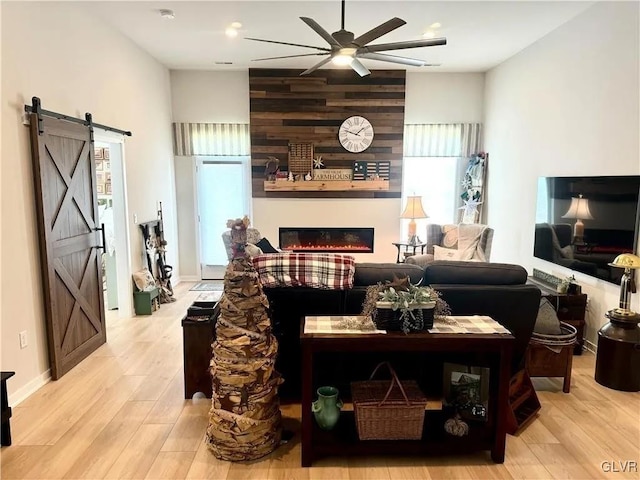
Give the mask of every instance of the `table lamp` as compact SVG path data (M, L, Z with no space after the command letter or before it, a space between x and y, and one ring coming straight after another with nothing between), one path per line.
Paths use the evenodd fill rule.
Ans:
M620 254L608 265L612 267L624 268L624 272L621 280L620 291L619 307L608 312L608 317L613 317L615 320L620 319L625 320L638 318L638 314L630 309L631 298L631 294L636 292L636 288L633 270L640 268L640 257L633 254Z
M634 277L635 270L640 268L640 257L633 254L622 254L617 256L609 266L625 269L621 281L619 307L609 311L604 315L610 320L598 330L598 344L596 360L595 379L597 383L616 390L635 392L640 391L640 356L638 352L640 348L640 315L630 309L631 294L636 292Z
M580 194L577 198L573 197L568 211L561 218L566 218L577 219L574 228L574 242L582 242L584 235L584 225L582 222L583 219L589 220L594 219L590 212L588 204L588 199L586 199Z
M415 244L417 239L416 236L416 224L415 219L428 218L428 216L423 209L420 196L408 196L405 208L400 217L404 219L411 219L408 226L409 244Z

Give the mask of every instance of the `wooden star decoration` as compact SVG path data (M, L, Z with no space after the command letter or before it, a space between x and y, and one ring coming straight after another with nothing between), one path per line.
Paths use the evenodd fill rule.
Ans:
M463 216L470 216L475 215L478 211L478 206L484 203L473 198L467 199L469 200L464 200L464 206L458 208L463 211Z
M386 282L385 287L393 287L397 291L408 291L410 283L409 277L399 277L393 274L393 280Z

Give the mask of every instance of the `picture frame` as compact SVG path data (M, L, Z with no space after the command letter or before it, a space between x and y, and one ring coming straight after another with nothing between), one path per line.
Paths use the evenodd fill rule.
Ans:
M486 422L488 418L490 368L465 365L444 362L443 368L443 408L457 411L463 419Z
M104 157L103 152L104 152L103 148L99 148L97 146L94 150L94 156L96 160L100 160L104 159Z
M105 182L105 174L102 172L96 172L96 180L97 184L104 184Z
M105 161L103 162L104 164L104 169L110 171L110 161Z
M99 194L103 194L105 193L105 189L103 184L98 184L96 185L97 193Z
M105 183L111 183L111 172L106 172L105 175Z
M111 183L108 183L104 186L106 186L106 194L112 194L112 188Z
M108 160L109 160L110 156L109 155L109 149L110 148L106 147L104 148L103 149L103 159Z
M105 163L101 160L96 160L95 165L96 163L96 171L103 171L104 167L103 163Z

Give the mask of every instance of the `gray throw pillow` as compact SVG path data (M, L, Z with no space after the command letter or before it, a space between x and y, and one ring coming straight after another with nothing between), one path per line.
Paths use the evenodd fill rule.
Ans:
M551 304L546 298L541 298L539 309L534 329L535 334L536 333L547 335L560 335L562 332L559 319L558 319L556 311Z

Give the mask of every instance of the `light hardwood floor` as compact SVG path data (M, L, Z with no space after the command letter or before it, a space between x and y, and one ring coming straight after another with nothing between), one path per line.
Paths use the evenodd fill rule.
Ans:
M14 409L12 423L13 445L1 449L0 476L5 479L87 479L117 478L246 480L255 479L345 480L450 479L537 479L640 478L637 472L605 473L601 466L605 461L621 470L621 461L640 461L640 394L617 392L601 386L594 381L594 357L589 354L574 358L571 394L562 394L560 380L535 379L543 409L540 415L521 435L507 438L506 462L502 465L493 465L487 453L443 458L327 458L308 469L300 469L299 406L282 407L288 427L297 430L294 439L263 460L246 464L234 464L216 460L205 447L203 440L210 401L204 398L183 400L182 335L180 320L199 292L187 291L191 284L181 284L176 289L177 303L163 305L153 316L108 320L108 343L60 380L46 385Z

